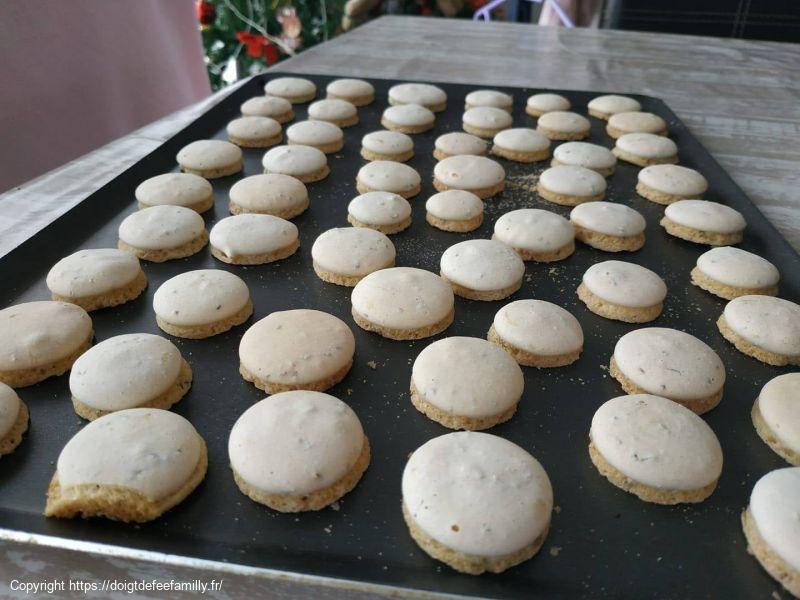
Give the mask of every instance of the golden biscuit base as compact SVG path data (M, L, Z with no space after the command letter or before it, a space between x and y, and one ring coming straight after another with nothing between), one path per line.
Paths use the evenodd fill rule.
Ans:
M0 440L0 456L7 455L14 451L21 442L24 434L27 430L29 425L29 411L26 404L21 400L17 418L12 426L9 430Z
M734 331L727 322L723 313L717 320L717 326L723 337L734 345L736 349L744 354L767 364L775 366L800 365L800 355L795 356L791 356L775 353L760 347L746 340Z
M336 99L343 100L349 102L355 106L359 107L368 105L374 101L374 93L367 94L355 96L348 96L333 94L328 92L326 97L329 99Z
M544 135L552 141L568 141L583 140L589 136L589 130L574 132L551 129L544 127L538 124L536 130Z
M127 408L156 408L166 410L181 400L191 387L193 378L192 370L188 362L181 358L181 364L178 376L175 381L166 391L145 403L134 406L126 407ZM83 418L92 421L110 413L116 411L96 409L82 402L74 396L71 396L73 407L76 413Z
M464 108L464 112L473 108L477 108L485 106L489 106L492 108L497 108L506 112L511 113L513 112L513 106L494 106L482 104L474 105L470 103L465 101Z
M201 325L183 326L170 323L156 315L157 326L168 334L178 337L189 339L203 339L220 334L246 321L251 315L253 311L252 301L248 297L248 301L242 309L230 317L217 321Z
M287 145L302 145L316 148L326 154L334 153L340 151L344 145L344 139L342 138L333 142L322 144L299 142L293 141L287 134Z
M250 148L263 148L272 146L280 143L283 134L279 133L278 135L270 137L254 138L243 138L228 134L229 141L241 147Z
M90 331L88 337L82 342L77 347L74 351L65 357L54 362L45 364L35 367L24 369L0 371L0 381L13 388L27 387L35 384L53 376L59 376L69 370L77 359L87 350L91 347L94 334L94 332Z
M397 340L409 340L422 339L436 335L449 327L453 323L455 312L454 308L441 320L433 324L423 327L412 329L403 329L386 327L373 323L361 315L352 307L351 313L356 324L364 330L373 332L390 339Z
M608 252L635 251L640 249L645 243L645 232L631 236L616 236L599 232L585 228L573 222L572 223L576 239L591 247Z
M474 126L466 123L462 123L462 129L466 132L471 134L483 138L491 139L501 131L509 128L510 127L491 128L487 128Z
M385 225L383 224L372 224L360 221L348 213L347 221L355 227L363 227L373 229L387 235L398 233L408 228L412 222L412 217L410 216L406 219L398 223Z
M678 154L665 157L644 157L622 150L616 146L610 150L618 159L638 166L644 167L662 164L678 164Z
M550 149L548 148L539 151L531 152L516 151L501 147L496 144L491 147L490 153L512 161L524 163L531 163L545 160L550 157Z
M206 474L208 462L207 449L204 440L198 435L201 446L201 456L195 469L187 481L177 490L163 499L153 500L147 498L140 492L125 486L87 483L62 489L56 470L47 491L47 499L44 513L45 517L69 518L82 517L103 517L113 520L125 522L147 522L155 519L184 500L202 481Z
M211 254L217 259L228 264L245 265L255 265L266 264L287 258L295 253L298 249L300 245L298 240L294 240L291 244L273 251L259 254L245 255L229 256L219 249L212 245L210 248Z
M795 466L800 466L800 452L786 446L776 435L774 431L764 419L760 409L759 399L757 398L753 405L751 412L751 418L756 431L763 441L777 454L789 463Z
M582 281L577 288L577 294L591 312L608 319L621 321L628 323L644 323L649 322L657 318L661 313L663 309L663 301L651 306L643 307L630 307L612 303L601 298L589 290Z
M357 112L355 115L345 118L340 119L332 118L323 119L318 117L309 117L309 120L325 121L335 125L341 128L349 127L358 124L359 120Z
M449 186L434 177L433 182L434 187L437 191L442 192L453 189L462 190L470 192L482 199L490 198L498 194L504 190L505 186L505 180L502 181L492 186L474 189L468 189Z
M232 200L229 201L229 212L234 215L243 214L266 214L286 219L291 219L306 211L308 209L310 202L307 196L303 202L294 206L285 209L275 210L257 210L243 207Z
M292 105L297 104L301 104L309 102L316 97L316 89L315 91L295 96L286 95L278 96L290 102ZM273 94L267 94L265 95L275 95Z
M590 437L589 447L589 454L592 462L600 473L611 483L617 487L638 497L644 501L664 505L671 505L683 503L699 503L706 499L712 494L716 487L718 479L701 488L688 490L675 490L652 487L636 481L619 471L607 461L596 447Z
M640 133L636 131L627 131L619 129L610 125L606 125L606 131L609 136L615 139L627 134L632 133ZM667 128L665 127L659 131L653 132L645 132L648 133L652 133L656 135L663 136L667 136Z
M382 117L380 122L383 127L388 130L408 134L416 134L426 132L433 128L435 124L435 120L429 123L418 125L404 125L398 124L385 117Z
M421 187L419 184L409 190L396 191L392 191L369 187L369 186L357 180L356 183L356 187L359 194L365 194L371 192L385 192L394 193L406 199L412 198L420 193Z
M292 120L296 117L292 109L284 113L280 113L276 115L269 115L269 117L281 124L283 124Z
M611 167L602 168L586 167L596 172L604 177L609 177L614 173L615 167L613 164ZM569 163L564 163L555 158L551 159L551 166L573 166Z
M736 244L742 241L743 237L743 231L731 233L722 233L700 230L676 223L665 216L660 220L660 225L671 235L692 242L714 246L724 246Z
M720 282L710 277L701 271L698 267L694 267L690 275L692 284L713 294L724 299L731 300L743 295L758 295L777 296L778 292L778 285L759 288L745 288L728 285Z
M476 290L463 286L448 279L445 275L440 272L440 277L452 287L454 293L459 296L467 299L481 301L495 301L504 299L513 294L521 288L522 282L522 277L516 282L510 286L495 290Z
M718 392L705 397L690 399L682 399L672 398L662 393L660 395L687 408L700 415L713 409L720 403L724 391L721 387ZM630 395L637 394L652 394L656 392L646 390L636 385L621 372L612 354L609 371L612 377L619 382L625 392Z
M681 200L697 198L700 195L688 194L687 195L671 194L660 191L650 187L645 184L638 182L635 189L637 194L642 197L655 203L663 205L668 205Z
M208 210L214 206L215 199L212 191L207 197L195 203L184 205L178 205L196 211L194 212L202 213ZM148 204L137 201L137 208L141 210L155 206L166 205L170 204L161 204L157 203L153 204Z
M303 183L313 183L326 178L330 172L329 166L327 164L318 170L300 174L289 174L293 177ZM268 174L273 172L265 168L264 172ZM280 175L284 173L276 173Z
M457 219L443 219L435 216L428 212L426 214L426 220L431 226L444 231L455 232L459 232L463 233L472 231L480 227L483 222L484 218L483 212L470 219L459 220Z
M538 535L532 543L512 553L498 556L481 556L465 554L452 549L434 539L422 530L414 521L404 502L402 506L403 516L411 536L423 551L433 558L446 564L457 571L473 575L479 575L485 572L500 573L529 559L538 553L547 535L550 523L548 523L543 532Z
M518 405L519 399L509 408L496 414L483 417L472 417L454 414L445 411L426 400L415 386L412 379L410 387L410 393L411 401L415 408L430 419L450 429L476 431L487 429L511 419L515 413Z
M528 249L511 246L517 253L523 261L546 262L553 262L562 260L572 255L575 249L574 240L556 250L541 252L533 251ZM493 235L491 239L497 239Z
M569 365L578 360L583 349L583 346L572 352L553 355L546 355L536 354L520 348L508 342L500 337L493 324L491 325L487 335L488 341L497 344L509 353L516 361L519 365L540 368L551 368Z
M789 565L771 549L760 533L748 507L742 514L741 520L744 534L747 541L747 550L749 554L753 555L766 572L795 597L800 597L800 572Z
M338 285L348 287L353 287L361 280L368 274L360 275L346 275L334 272L323 268L316 261L312 259L312 265L314 270L318 277L324 281ZM395 261L393 257L392 260L381 266L375 269L375 271L395 266Z
M405 162L411 159L414 155L414 150L412 149L405 152L392 154L385 154L374 152L362 147L360 154L365 160L372 161L384 161Z
M239 372L245 380L251 382L258 388L270 395L288 391L301 390L305 390L322 392L332 387L344 379L352 367L353 362L352 357L344 366L328 377L318 380L292 384L273 382L260 378L251 372L240 362Z
M112 307L120 305L137 298L147 288L147 279L144 272L140 269L137 275L129 284L104 293L91 296L77 297L71 297L63 296L53 293L52 300L66 302L79 306L88 312L104 308Z
M591 196L579 196L555 193L549 190L539 181L536 187L537 194L543 199L564 206L576 206L580 204L588 202L599 201L603 199L604 193Z
M331 485L316 491L303 495L268 493L255 489L242 479L232 466L232 470L234 479L241 492L254 501L280 512L291 513L320 510L340 499L357 485L370 463L370 446L368 438L364 436L361 451L354 464L345 475Z
M120 239L117 245L118 249L132 254L142 260L159 263L169 260L184 258L195 254L204 248L208 242L208 233L204 228L200 235L185 244L173 248L165 249L145 249L132 246Z
M603 120L608 120L613 113L606 112L591 108L587 108L589 115L597 118Z
M243 159L241 159L236 162L224 167L204 169L194 169L181 165L181 171L186 173L198 175L207 179L213 179L220 178L238 173L243 170Z

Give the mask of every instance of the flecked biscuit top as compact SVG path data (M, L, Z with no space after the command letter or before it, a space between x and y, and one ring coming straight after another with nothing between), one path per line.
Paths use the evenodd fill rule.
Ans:
M354 198L348 205L348 214L361 223L381 226L396 225L402 223L411 217L412 208L409 202L404 198L395 193L378 191L365 193Z
M265 94L284 98L290 101L296 98L307 96L316 93L316 85L311 81L307 79L294 77L281 77L270 80L264 87Z
M49 271L46 278L47 287L53 293L64 297L75 298L89 297L106 293L124 287L134 281L141 272L138 258L129 253L116 249L103 249L80 250L58 261Z
M529 108L544 113L558 111L568 111L571 105L568 99L560 95L551 93L538 93L527 98L526 105Z
M762 417L774 434L783 445L795 452L800 451L800 372L782 374L770 380L762 389L758 397L759 410Z
M581 166L558 165L549 168L542 172L539 179L539 183L550 192L569 196L586 197L596 196L605 192L607 185L605 178L595 171Z
M181 206L161 205L147 208L132 214L125 218L119 227L118 234L120 239L129 245L139 249L156 250L175 248L186 244L198 238L206 228L203 218L195 211Z
M262 160L262 164L266 172L294 176L305 176L323 170L327 164L327 157L323 152L314 147L296 144L275 147L266 152Z
M352 469L362 450L364 442L364 433L360 422L353 410L340 400L327 394L310 391L288 391L271 396L253 405L241 415L232 428L228 443L228 451L231 467L250 486L263 493L301 496L329 487L342 478Z
M487 106L478 106L480 107L470 108L463 113L463 124L482 129L501 129L510 127L512 123L512 118L508 111L498 108Z
M0 382L0 439L5 437L15 425L18 418L21 406L21 401L15 390L4 383Z
M604 114L611 115L624 112L641 111L641 105L636 99L624 96L611 94L595 97L586 105L589 110L597 111Z
M365 135L362 139L362 145L366 150L380 154L393 155L403 154L413 150L414 146L413 139L409 136L403 133L394 131L380 130Z
M292 146L296 144L309 146L330 144L338 142L343 139L343 131L336 125L323 120L309 120L297 122L286 129L286 135L287 139Z
M137 491L151 501L158 501L176 492L187 483L199 462L202 450L202 440L190 422L178 414L166 410L146 408L134 408L111 413L89 423L69 440L58 457L57 468L59 483L64 493L74 486L87 485L119 486Z
M748 295L735 298L726 305L724 311L725 320L730 328L747 342L771 352L787 356L796 357L800 356L800 305L784 299L762 295Z
M435 121L435 116L433 112L424 106L417 104L403 104L388 107L383 113L382 117L395 125L413 127L417 127L429 125Z
M340 319L323 311L304 309L272 312L251 326L242 337L239 347L239 356L242 366L258 378L275 384L302 385L320 381L331 377L344 368L352 361L355 349L355 342L352 330Z
M572 353L581 349L584 341L584 336L579 322L571 313L559 306L543 300L525 299L509 303L501 308L496 314L493 321L494 328L499 337L516 348L541 356L553 356Z
M374 94L374 86L368 82L360 79L342 78L330 82L326 87L326 92L329 96L333 96L343 98L355 98L359 97L370 96Z
M412 369L411 382L424 400L449 414L474 418L487 417L504 413L519 401L524 387L523 373L516 361L501 347L484 339L468 337L449 337L437 341L425 347L415 360Z
M442 275L452 282L476 291L486 291L501 290L512 286L519 282L525 271L524 263L517 253L507 245L497 241L482 239L473 239L461 242L447 248L441 256L440 265Z
M351 119L357 116L357 108L351 103L345 100L337 99L325 99L314 102L308 106L308 118L310 119L326 121Z
M513 98L508 94L494 90L476 90L466 95L465 100L465 104L470 107L478 107L482 106L493 107L510 111L513 104Z
M440 151L452 156L459 155L477 155L481 156L486 154L488 146L487 142L476 136L465 132L451 132L438 136L435 141L435 148Z
M592 418L590 436L595 447L606 461L625 476L638 483L662 490L697 490L713 483L719 478L723 464L722 450L715 434L702 418L680 404L659 396L644 394L636 394L613 398L599 407Z
M800 546L797 542L800 537L800 520L797 515L800 511L800 467L789 467L772 471L763 476L755 485L751 494L749 508L758 530L770 549L788 564L793 570L800 570Z
M528 128L513 128L506 129L496 134L493 139L493 144L500 148L515 152L523 152L527 153L544 151L550 147L550 140L545 136L536 130Z
M116 336L102 341L80 356L73 366L69 378L70 394L81 402L97 410L114 411L136 407L153 400L168 390L176 383L182 364L181 354L174 344L161 336L143 333L135 333Z
M164 282L156 291L153 298L153 308L158 317L171 324L179 326L201 326L217 322L233 316L245 307L249 299L249 291L244 281L237 276L226 271L211 269L204 269L185 272L171 278Z
M11 371L43 367L67 357L72 354L87 341L92 331L92 321L85 310L74 304L54 301L38 301L13 305L0 311L0 338L3 342L0 346L0 371Z
M685 196L699 196L707 190L708 184L704 176L692 169L683 166L666 164L667 165L654 165L643 168L638 175L638 182L660 192Z
M275 96L258 96L247 100L241 105L240 110L243 115L248 116L259 116L271 118L284 115L292 111L292 105L288 100Z
M272 253L291 246L298 241L298 228L292 223L284 219L271 215L246 213L227 217L217 222L211 230L209 238L212 246L232 258Z
M226 130L229 136L247 140L258 140L266 138L273 138L280 135L281 131L281 124L271 118L259 116L243 116L228 123Z
M665 216L673 222L693 229L726 234L739 232L745 229L746 222L742 214L732 208L715 202L700 200L681 200L665 207Z
M554 150L553 157L560 163L564 165L580 166L594 170L601 169L609 169L615 166L617 159L611 151L604 147L599 145L585 142L575 141L563 143Z
M624 237L638 235L645 231L646 221L639 212L625 205L609 202L587 202L577 206L570 212L570 220L577 226L608 235Z
M292 176L278 173L252 175L238 181L229 189L230 200L246 210L280 212L293 210L308 203L308 191L304 184Z
M667 126L665 121L659 116L652 113L635 111L614 113L608 120L608 126L627 133L639 132L644 133L656 133L665 131Z
M228 167L241 161L243 156L240 148L231 142L220 140L198 140L183 147L177 154L177 162L183 167L195 170L203 170L220 169Z
M451 286L434 273L421 269L406 267L395 267L377 271L368 275L354 287L351 297L352 307L359 314L373 323L385 328L408 330L424 328L442 322L454 308L454 296Z
M410 192L420 186L421 180L419 173L410 166L394 161L379 161L368 162L357 172L357 180L372 191L380 191L398 193Z
M697 266L700 271L709 277L722 284L741 288L762 288L774 286L779 282L780 276L778 269L769 261L757 255L735 247L725 246L713 248L697 258Z
M522 249L534 252L546 252L555 251L569 245L574 239L574 230L569 221L556 213L539 209L518 209L504 214L495 222L493 238L516 249Z
M346 227L330 229L322 233L315 241L312 247L311 254L315 263L325 270L338 274L348 276L363 276L380 269L393 266L396 253L394 245L386 235L373 229L360 227Z
M484 205L482 200L474 194L465 190L452 189L437 193L430 197L426 202L426 211L435 217L445 220L469 220L478 217L484 211Z
M475 556L501 556L511 554L533 543L548 527L553 506L553 492L548 476L539 462L521 447L500 437L480 432L454 432L432 439L413 452L403 472L402 483L403 502L415 524L436 541L458 552Z
M434 177L446 186L466 190L479 190L496 186L505 180L505 170L498 162L482 156L468 155L458 155L449 157L438 162L434 168Z
M405 83L394 85L389 89L388 96L391 101L396 104L418 104L427 107L441 105L447 101L447 94L440 88L433 85L421 83Z
M591 125L588 119L583 116L576 113L564 111L552 111L544 114L538 118L537 123L538 127L560 132L569 133L581 133L588 132Z
M725 383L725 371L723 363L714 350L697 338L687 333L674 329L653 327L633 330L620 338L615 347L613 356L617 365L624 375L638 387L650 393L678 400L689 400L705 398L717 393Z
M615 146L622 151L637 156L650 159L656 159L672 157L677 155L678 151L677 145L670 139L664 136L648 133L636 132L622 135L616 141Z
M649 269L633 263L613 260L593 264L587 269L582 278L583 283L590 292L601 299L613 304L633 308L643 308L657 305L663 301L667 293L667 288L662 278Z
M207 180L195 174L183 173L167 173L149 178L138 185L135 191L135 196L138 202L148 206L165 205L188 206L202 202L213 195L213 187Z

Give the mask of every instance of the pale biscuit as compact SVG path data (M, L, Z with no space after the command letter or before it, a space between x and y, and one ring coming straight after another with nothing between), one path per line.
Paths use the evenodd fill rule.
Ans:
M664 205L668 205L679 200L698 198L707 191L708 183L704 176L692 169L678 165L668 164L658 164L643 168L639 173L636 189L637 194L653 202Z
M76 252L58 261L47 274L46 283L53 300L68 302L78 305L89 312L103 308L116 306L137 298L147 286L147 279L136 256L119 249L89 249Z
M280 143L282 129L279 122L269 117L253 116L244 116L231 121L226 128L228 138L231 142L241 147L254 148L264 148Z
M696 265L690 273L691 283L728 301L740 296L759 294L773 296L777 295L780 275L776 267L765 259L739 248L724 246L711 249L698 257Z
M178 152L176 159L183 172L197 175L209 179L221 178L240 172L243 167L243 155L241 149L231 142L220 140L198 140L185 146Z
M393 193L406 198L411 198L420 192L421 179L419 173L410 166L394 161L372 161L361 167L356 176L356 187L360 194L379 191Z
M688 241L716 246L725 246L741 242L743 238L743 232L746 227L746 222L741 213L727 206L713 202L701 200L680 200L670 204L666 207L664 216L660 222L661 226L669 233L674 236Z
M371 228L388 235L403 231L411 225L412 219L412 209L410 203L400 195L389 192L367 192L356 197L348 205L348 222L355 227Z
M208 236L203 218L195 211L181 206L161 205L147 208L134 213L125 218L118 228L118 248L132 254L140 259L152 262L161 262L190 256L200 251L208 243Z
M434 168L434 186L439 192L455 189L465 190L471 192L482 199L487 199L501 192L505 186L505 170L498 162L482 156L466 155L456 155L444 159L438 162Z
M27 406L19 397L13 389L0 381L0 457L12 453L22 441L23 437L29 426L29 412Z
M449 190L432 195L426 202L426 221L432 226L445 231L460 232L468 232L478 228L482 224L484 216L484 204L480 198L473 193L463 190Z
M465 110L472 108L484 106L502 109L508 112L512 112L513 104L513 96L499 91L486 89L484 90L476 90L466 95L465 100Z
M439 161L452 156L463 155L470 155L483 156L487 153L488 147L488 143L477 136L464 132L451 132L439 136L435 139L433 156Z
M626 112L641 111L641 104L635 99L625 96L612 94L595 97L588 103L587 108L590 115L607 121L611 116L618 113Z
M230 264L248 265L265 264L286 258L294 254L299 247L298 229L294 224L276 216L264 214L240 214L225 218L216 223L210 234L210 244L211 254L220 261Z
M800 465L800 373L795 372L777 376L764 385L754 403L751 412L752 421L759 436L772 450L792 465Z
M535 162L547 159L550 155L550 140L545 136L536 130L527 128L512 128L501 131L494 136L491 153L513 161L525 163Z
M607 184L603 176L593 170L578 166L558 165L560 166L551 167L542 172L537 183L536 192L541 198L557 204L568 206L575 206L582 203L602 200L605 195Z
M312 103L308 108L308 118L311 120L319 120L329 122L339 127L348 127L356 125L359 121L358 113L355 105L345 100L329 98Z
M635 251L641 248L645 242L645 234L646 222L643 216L637 211L625 205L609 202L587 202L577 206L570 212L570 220L574 229L576 239L594 248L608 252Z
M593 264L587 269L577 290L577 295L590 311L609 319L632 323L642 323L652 321L660 315L663 309L663 302L667 292L666 284L657 274L641 266L627 262L611 260Z
M373 102L375 90L373 85L366 81L359 79L354 79L345 78L332 81L326 87L327 98L332 99L339 99L347 101L357 107L368 105Z
M242 115L247 116L258 116L271 118L282 124L294 119L294 114L291 103L286 99L275 96L257 96L249 99L242 104L240 108Z
M264 89L265 94L269 96L274 96L285 99L292 104L296 104L308 102L316 96L316 85L311 81L307 79L295 77L280 77L271 80L265 84Z
M93 337L92 321L86 311L75 304L51 301L38 301L13 305L0 311L0 339L4 340L0 348L0 382L13 388L29 386L53 376L60 375L69 370L77 358L91 346Z
M548 112L561 111L569 111L571 104L568 99L558 94L550 93L538 93L527 98L526 105L526 113L534 117L538 117Z
M291 176L304 183L312 183L326 178L330 172L325 153L317 148L296 144L273 147L263 156L262 163L266 174L279 174Z
M162 205L182 206L194 210L199 213L204 212L214 206L214 197L213 188L208 181L197 175L186 173L167 173L149 178L137 186L135 194L139 209Z
M392 86L389 90L388 95L388 100L390 105L398 105L417 104L427 108L434 112L438 112L442 111L446 108L447 94L440 88L434 85L422 83L405 83Z
M674 164L678 162L678 149L676 144L670 139L664 136L648 133L628 133L617 138L612 153L621 160L643 167L659 164Z
M762 362L775 366L800 365L800 305L790 301L766 295L748 295L735 298L726 304L724 311L717 321L717 326L722 335L741 352Z
M370 462L370 446L357 415L344 403L331 395L310 391L289 391L266 398L247 409L234 424L228 442L228 454L235 482L241 491L254 501L281 512L295 512L320 510L338 500L356 486Z
M539 209L519 209L503 214L495 223L492 239L501 242L514 249L524 261L551 262L565 259L573 253L575 248L573 227L566 219L555 213Z
M414 156L414 143L411 137L401 132L393 131L379 130L365 135L362 139L362 145L360 153L364 159L372 161L383 160L405 162Z
M309 207L309 196L307 188L302 181L290 175L275 173L268 173L246 177L238 181L230 188L229 197L229 211L235 215L246 213L266 214L286 219L290 219L303 213Z
M415 134L424 132L430 130L435 125L435 116L434 112L423 106L416 104L403 104L401 105L391 106L384 111L381 118L381 125L389 130L409 134Z
M585 142L566 142L558 146L554 151L551 166L566 165L584 167L595 171L605 177L612 175L616 165L616 158L612 152L602 146Z
M462 126L465 132L485 138L492 138L502 130L510 128L512 124L512 118L508 111L498 108L487 106L481 106L465 110L462 119Z
M591 125L588 119L576 113L564 111L553 111L542 114L537 121L537 130L552 140L580 140L588 137Z
M610 137L617 138L630 133L649 133L659 135L667 135L667 123L659 116L648 112L630 111L612 114L608 119L608 123L606 127L606 131Z
M440 258L441 278L451 285L455 294L472 300L495 301L509 296L520 289L525 271L525 265L518 253L507 245L497 241L482 239L474 239L461 242L447 248Z
M318 236L311 249L312 263L315 272L322 280L342 286L353 287L365 276L377 270L394 266L396 253L394 245L385 234L370 228L348 227L329 229Z
M326 154L338 152L344 147L344 136L341 128L331 122L318 120L299 121L286 129L287 144L315 148Z

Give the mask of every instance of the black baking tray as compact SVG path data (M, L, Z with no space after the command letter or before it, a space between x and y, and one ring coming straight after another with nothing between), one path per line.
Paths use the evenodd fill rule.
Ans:
M611 255L582 245L565 261L547 264L527 263L524 287L509 300L536 297L564 306L578 318L585 332L585 350L577 363L560 369L525 369L525 392L515 418L488 431L521 445L544 465L553 483L556 509L548 537L538 556L501 574L475 577L458 573L424 555L409 536L400 511L400 477L410 451L448 430L413 409L408 392L412 360L432 339L409 342L390 341L357 328L350 315L350 289L322 282L312 271L310 249L315 237L328 228L346 226L346 206L355 195L361 136L377 129L392 81L375 79L376 102L359 110L360 124L345 130L345 149L330 157L331 176L310 186L311 209L294 220L300 229L301 247L295 256L267 266L239 267L216 262L207 249L190 258L158 264L142 262L150 283L146 292L132 303L92 313L97 340L132 332L159 333L150 303L159 284L180 272L201 268L225 269L243 277L251 290L256 313L245 325L204 341L172 338L194 369L194 387L173 410L190 419L209 445L209 471L204 483L181 504L154 522L133 526L103 520L44 519L45 492L61 448L85 423L72 411L66 375L18 391L31 410L31 430L18 449L0 462L0 528L290 572L413 589L489 597L577 597L740 598L765 597L779 588L747 553L739 519L756 479L785 463L758 438L750 421L750 408L761 386L784 370L767 366L737 352L716 330L715 322L725 302L689 284L689 273L703 247L668 236L658 225L664 209L635 195L636 167L622 162L609 180L608 199L639 209L647 219L647 244L639 252ZM586 450L590 420L599 404L623 393L606 368L616 340L638 326L607 320L588 312L574 294L583 272L593 263L612 258L633 261L662 274L669 288L664 312L652 325L678 328L696 335L720 353L728 376L721 405L705 416L721 440L726 463L717 490L700 505L666 507L645 503L609 484L593 467ZM247 326L271 312L302 307L324 310L346 320L356 335L356 359L351 373L329 392L345 400L357 412L372 443L372 462L361 483L334 508L306 514L281 514L251 501L237 490L227 462L227 437L236 417L265 395L239 376L237 346ZM49 297L44 276L55 261L81 248L116 247L118 223L135 210L134 189L145 178L176 169L175 155L183 145L201 138L223 138L226 123L237 116L243 100L262 93L262 85L277 72L253 78L167 142L0 260L0 306ZM433 142L440 133L460 130L464 95L481 85L438 84L449 94L447 110L438 114L434 130L414 137L416 154L409 163L423 175L422 193L412 201L414 225L392 238L398 250L397 264L438 271L439 256L448 246L465 239L490 237L496 217L518 207L540 207L567 216L568 209L538 199L532 187L545 164L524 165L501 160L509 175L509 189L487 203L483 227L466 235L442 232L426 225L424 202L432 194ZM656 98L635 95L646 110L663 116L680 150L680 163L700 170L711 182L707 197L742 211L749 224L741 246L771 260L782 271L781 296L797 302L799 289L796 253L665 104ZM455 322L442 334L484 337L501 302L475 302L457 298ZM242 174L213 181L217 205L204 216L208 226L227 215L227 193ZM524 113L525 99L540 88L499 88L514 96L514 126L533 126L535 121ZM587 102L600 92L554 90L568 97L577 111L585 114ZM263 150L246 149L244 175L260 173ZM603 122L593 117L590 141L612 147ZM332 76L310 76L322 92ZM296 106L297 120L305 119L307 105Z

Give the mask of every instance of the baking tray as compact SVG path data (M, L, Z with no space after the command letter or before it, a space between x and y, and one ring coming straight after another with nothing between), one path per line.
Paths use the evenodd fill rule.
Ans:
M344 150L329 157L333 173L324 181L310 185L311 208L296 219L302 244L298 254L271 265L244 267L222 264L205 251L186 259L157 264L143 262L150 286L140 298L123 306L92 313L97 340L132 332L159 333L151 306L154 292L163 281L181 272L201 268L226 269L244 278L254 299L255 315L247 324L207 340L173 339L195 370L194 386L174 410L193 423L209 445L209 470L205 481L180 505L152 523L128 526L104 520L63 520L43 518L45 492L61 448L84 423L72 410L66 375L19 391L31 410L31 429L19 448L0 463L0 524L7 538L32 533L68 547L87 542L267 569L293 577L318 576L332 583L387 585L400 588L490 597L764 597L779 588L747 553L738 518L758 477L785 464L756 435L748 412L762 384L783 371L737 353L718 333L714 324L725 302L689 284L689 272L699 254L708 248L670 237L657 225L664 209L634 194L637 167L621 162L609 180L608 199L639 209L647 218L647 245L637 253L606 254L582 245L565 261L547 264L527 263L523 288L509 300L534 297L554 302L574 313L585 330L585 350L572 366L549 370L525 369L525 391L515 418L489 430L526 448L545 466L554 487L556 508L548 537L538 556L502 574L475 577L458 573L426 556L410 538L400 512L400 478L409 453L426 441L449 431L413 409L408 393L412 360L432 339L409 342L387 340L357 328L350 315L349 289L321 282L311 268L310 248L317 235L328 228L346 226L346 205L354 195L361 136L378 128L391 80L375 80L376 102L359 110L360 124L346 130ZM606 368L616 340L638 326L606 320L587 311L574 292L587 266L610 257L633 261L662 274L669 288L664 312L652 325L680 328L699 337L721 354L728 376L721 405L705 416L722 443L726 463L716 492L700 505L666 507L645 503L606 482L591 464L586 447L591 416L601 403L623 393ZM264 395L238 375L237 343L249 324L273 311L301 307L316 308L344 318L356 335L356 358L351 374L329 392L347 401L360 417L372 444L373 460L361 483L334 508L306 514L281 514L250 501L237 490L227 462L227 437L236 417ZM118 223L136 209L133 192L142 179L176 169L175 154L186 143L203 138L224 138L224 129L245 99L259 94L272 73L255 77L170 140L0 260L0 306L50 297L43 280L51 264L80 248L116 247ZM423 175L422 193L412 201L414 225L392 238L398 250L397 264L438 271L438 259L446 247L464 239L489 237L496 217L518 207L541 207L567 216L568 209L538 199L533 190L536 176L544 167L502 161L508 172L509 189L487 203L483 227L467 235L442 232L426 225L424 202L432 193L433 142L443 132L460 130L464 95L479 86L440 84L449 95L448 110L438 114L434 130L414 137L416 154L409 163ZM645 110L662 115L680 149L680 163L701 170L711 183L707 197L742 211L748 226L742 246L771 260L782 271L781 296L798 301L798 256L662 101L637 95ZM444 334L484 337L501 302L477 302L456 298L456 320ZM227 192L240 175L213 180L217 205L204 216L208 226L227 215ZM500 88L514 96L514 126L533 126L534 121L524 113L525 99L540 88ZM245 149L244 176L260 173L263 150ZM596 92L554 90L567 96L580 113ZM593 118L590 141L611 147L601 121ZM321 93L332 76L311 76ZM297 120L305 119L307 105L296 106Z

